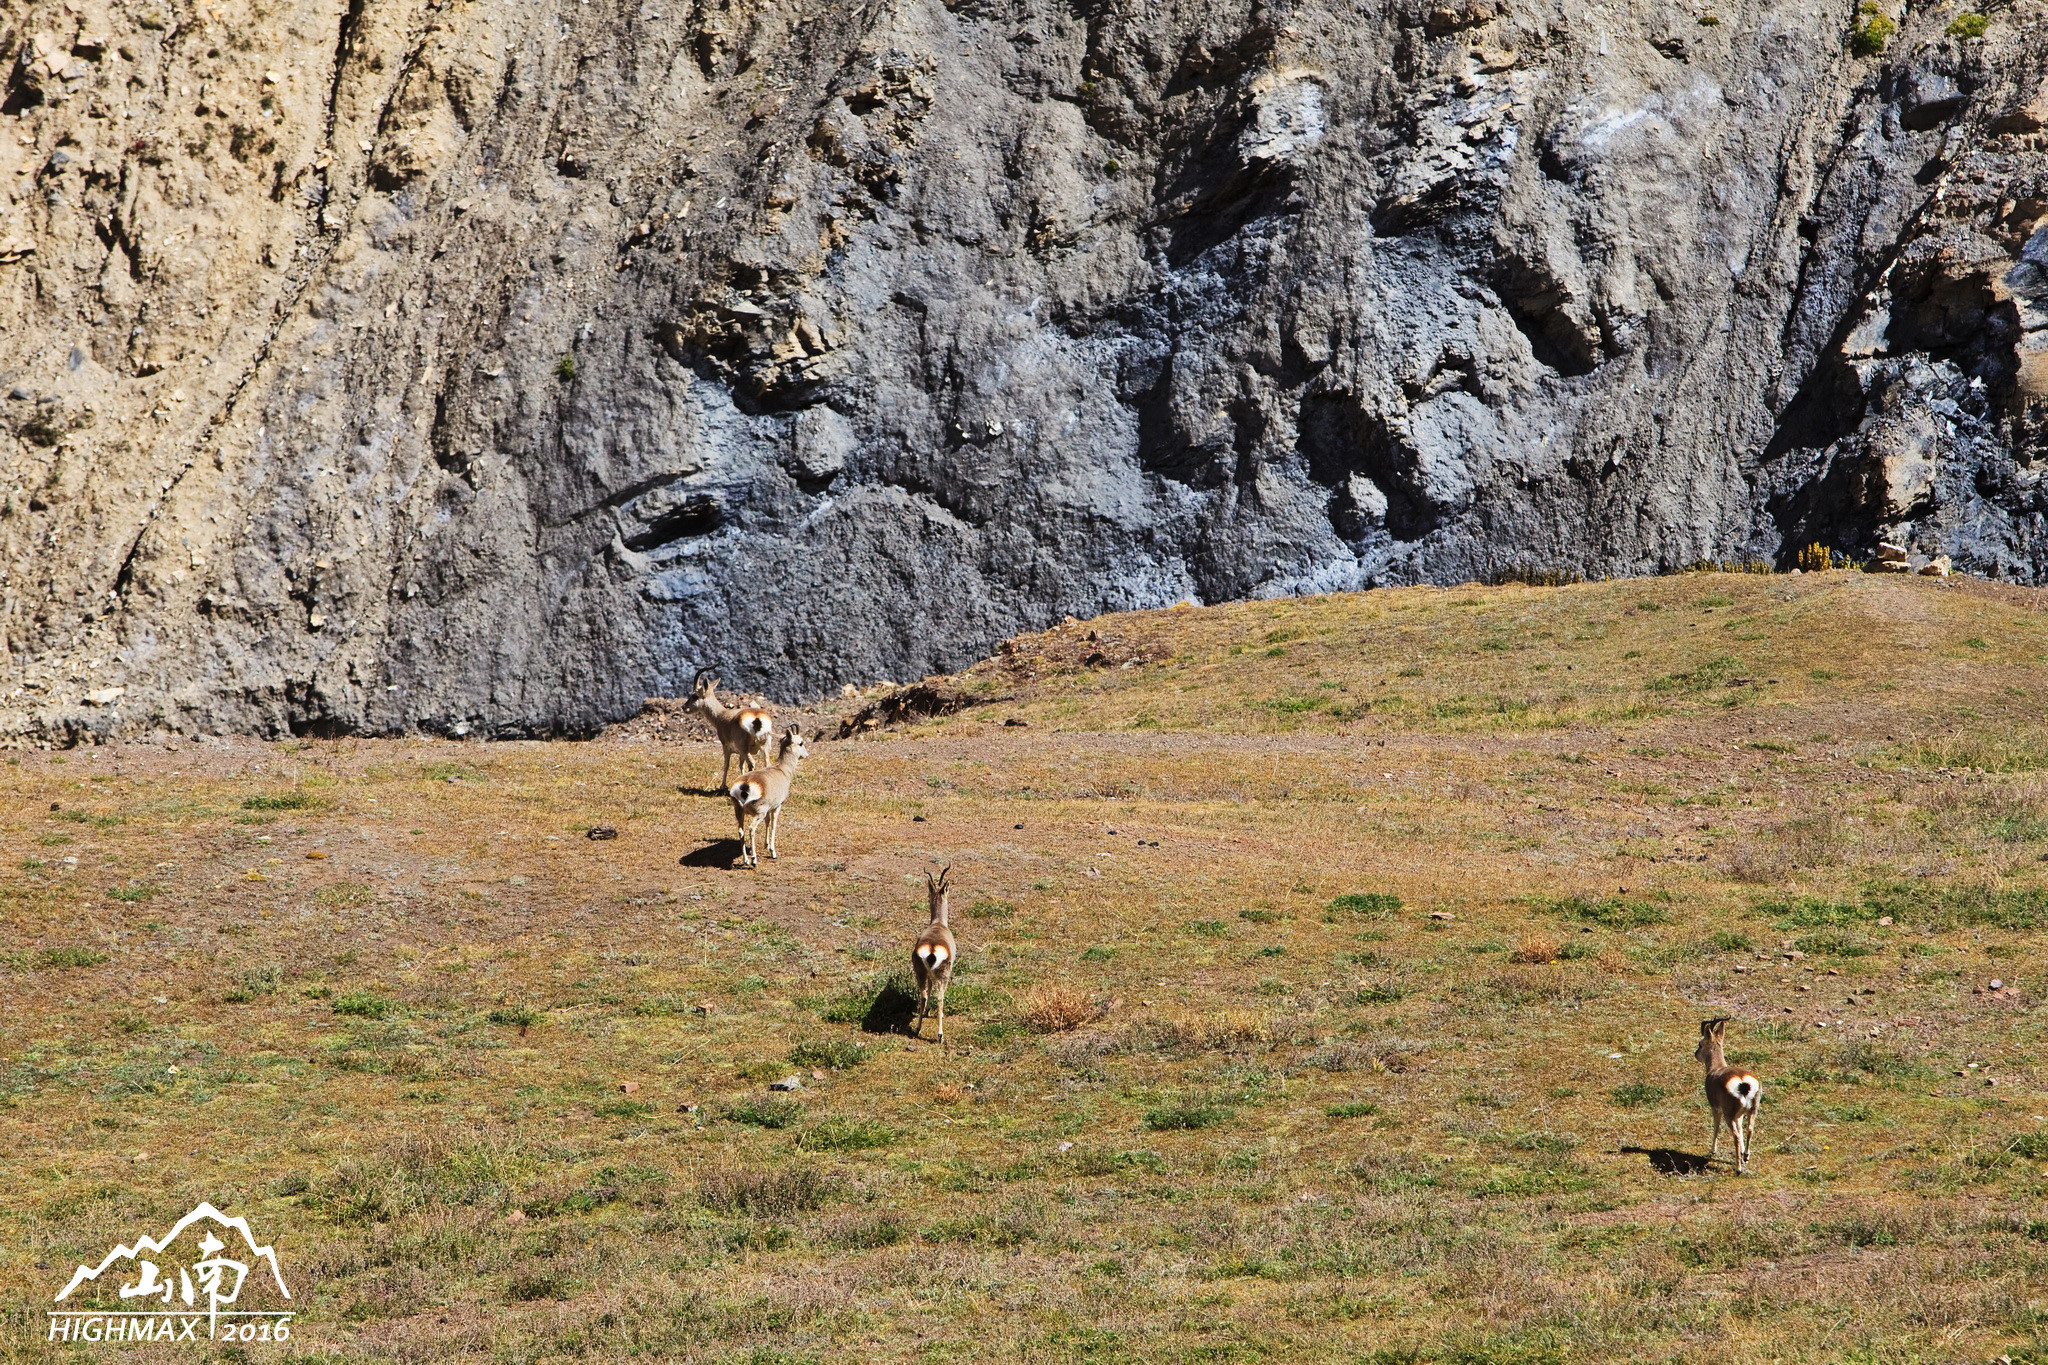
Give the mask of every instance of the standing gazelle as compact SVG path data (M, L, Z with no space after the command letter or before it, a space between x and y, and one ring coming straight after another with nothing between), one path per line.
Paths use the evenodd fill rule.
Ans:
M956 941L949 925L947 879L951 868L942 868L936 880L926 871L931 921L912 946L913 971L920 998L915 1030L921 1038L923 1023L937 1007L939 1043L945 1047L945 998L957 955Z
M775 763L747 772L727 790L741 834L743 866L758 867L759 831L763 822L767 822L769 857L777 859L776 840L780 810L788 796L799 762L808 756L808 748L798 725L792 724L784 734Z
M719 785L720 790L727 789L731 778L730 765L736 755L741 759L742 774L765 763L772 732L772 719L769 712L759 707L731 706L721 701L716 694L719 679L709 676L710 669L700 669L693 680L691 695L684 703L684 710L702 715L712 726L721 745L724 760Z
M1727 1065L1724 1054L1724 1031L1728 1017L1701 1021L1701 1037L1695 1055L1705 1066L1705 1092L1714 1120L1714 1134L1709 1156L1710 1162L1717 1155L1720 1133L1724 1124L1729 1130L1736 1146L1736 1169L1738 1174L1746 1173L1754 1122L1761 1100L1761 1082L1752 1072Z

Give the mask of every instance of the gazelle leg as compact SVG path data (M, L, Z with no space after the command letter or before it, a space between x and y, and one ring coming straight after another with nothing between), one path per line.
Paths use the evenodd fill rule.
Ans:
M937 1003L939 1034L939 1040L942 1046L946 1046L945 1039L945 999L946 987L942 984L937 991Z
M1710 1162L1717 1158L1718 1151L1718 1145L1722 1124L1722 1118L1718 1110L1713 1110L1713 1132L1708 1161Z
M769 855L772 860L779 860L776 838L779 827L779 820L780 806L769 814Z
M729 789L730 783L731 750L722 748L722 768L718 786L721 791Z

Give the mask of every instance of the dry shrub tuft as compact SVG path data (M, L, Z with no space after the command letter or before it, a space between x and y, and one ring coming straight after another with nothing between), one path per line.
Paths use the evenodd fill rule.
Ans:
M1849 842L1846 826L1840 817L1830 812L1820 812L1781 823L1739 843L1727 860L1726 869L1735 879L1754 884L1768 884L1782 879L1790 871L1839 865L1845 858Z
M1417 1068L1430 1044L1423 1040L1393 1037L1370 1040L1337 1042L1319 1049L1303 1059L1303 1065L1330 1072L1365 1071L1401 1074Z
M1039 1033L1067 1033L1102 1017L1105 1008L1076 989L1059 983L1042 983L1031 988L1024 996L1022 1018L1028 1027Z
M1128 1046L1131 1051L1147 1050L1183 1056L1268 1042L1270 1035L1268 1017L1253 1010L1234 1009L1206 1015L1189 1015L1162 1019L1133 1032Z
M707 1208L779 1218L820 1206L835 1190L835 1181L819 1170L804 1167L780 1171L717 1170L705 1175L700 1186L700 1200Z
M1484 990L1505 1004L1520 1006L1547 1004L1578 1004L1602 994L1603 988L1587 980L1555 971L1505 969L1491 975L1479 983Z
M1557 940L1538 934L1522 936L1509 961L1521 964L1546 964L1556 960L1561 950Z

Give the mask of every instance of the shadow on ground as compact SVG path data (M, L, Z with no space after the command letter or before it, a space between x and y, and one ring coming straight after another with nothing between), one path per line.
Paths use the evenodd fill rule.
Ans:
M907 1033L918 1006L918 998L895 979L891 979L879 989L860 1026L866 1033Z
M1710 1167L1710 1159L1704 1155L1665 1148L1648 1148L1625 1146L1619 1149L1622 1154L1637 1154L1644 1155L1652 1167L1661 1173L1675 1175L1704 1174Z
M743 843L737 838L723 838L711 841L679 859L680 865L690 867L730 868L740 856Z

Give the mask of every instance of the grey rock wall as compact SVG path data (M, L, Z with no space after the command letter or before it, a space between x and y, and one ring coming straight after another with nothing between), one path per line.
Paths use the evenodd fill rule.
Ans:
M581 733L680 687L699 665L782 697L960 667L1015 631L1125 607L1471 578L1652 573L1712 558L1788 562L1810 542L1865 555L1884 537L1979 573L2032 582L2048 568L2038 471L2048 390L2048 4L1987 4L1982 36L1950 35L1954 5L1903 12L1883 52L1859 56L1849 3L1600 6L1576 0L1405 0L1382 4L505 0L232 0L189 8L69 0L2 21L0 320L6 732L54 738L153 726L263 732Z

